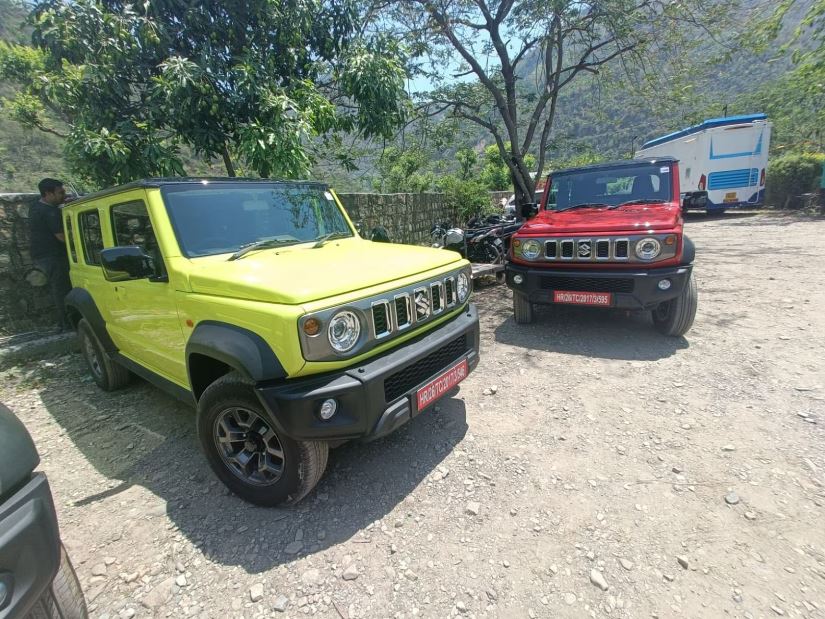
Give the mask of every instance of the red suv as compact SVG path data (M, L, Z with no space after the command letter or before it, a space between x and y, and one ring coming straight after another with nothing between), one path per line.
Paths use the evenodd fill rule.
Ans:
M695 253L694 244L684 235L677 160L670 158L649 158L605 163L554 172L548 177L546 190L539 204L523 207L522 214L528 220L512 239L506 274L506 283L514 291L514 315L517 323L531 323L533 304L567 304L651 311L655 327L666 335L681 336L692 327L697 307L697 288L691 271Z

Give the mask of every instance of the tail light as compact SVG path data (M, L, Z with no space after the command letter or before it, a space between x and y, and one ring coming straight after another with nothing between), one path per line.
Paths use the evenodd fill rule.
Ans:
M764 167L761 171L760 176L759 186L761 187L765 186L766 169L765 171Z
M699 181L698 185L698 189L703 191L706 190L706 186L707 182L706 175L702 174Z

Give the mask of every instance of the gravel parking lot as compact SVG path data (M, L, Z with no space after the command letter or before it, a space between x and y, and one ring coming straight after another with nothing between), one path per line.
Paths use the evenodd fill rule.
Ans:
M663 338L653 329L649 317L602 310L542 309L533 325L514 324L510 291L501 286L489 286L475 294L482 318L482 362L457 393L389 438L370 444L349 444L331 452L327 473L315 491L294 509L253 508L230 495L211 473L196 443L193 411L140 381L118 394L101 393L88 377L79 354L22 365L3 372L0 399L19 415L34 436L57 503L63 537L76 566L94 617L379 617L773 617L825 617L825 257L825 220L765 214L730 214L718 218L692 217L686 228L696 243L700 300L696 324L684 339Z

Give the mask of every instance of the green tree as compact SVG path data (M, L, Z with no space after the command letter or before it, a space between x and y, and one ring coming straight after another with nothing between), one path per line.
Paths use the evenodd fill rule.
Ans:
M218 0L182 4L177 0L127 4L114 0L47 0L36 5L33 15L35 49L8 44L0 49L0 76L20 84L18 95L4 104L15 118L30 127L66 135L66 154L73 167L98 184L121 182L148 175L184 173L179 150L183 145L205 160L222 159L228 175L234 176L239 166L263 176L297 177L308 173L317 154L338 147L341 133L354 132L365 138L390 138L407 114L403 52L395 40L369 32L354 0L329 0L225 2Z
M733 3L721 0L686 0L664 3L657 0L605 0L597 2L570 0L400 0L395 3L395 22L404 25L420 70L438 86L423 96L429 114L444 111L484 128L493 137L509 173L519 202L531 200L536 179L544 169L548 140L553 129L559 94L584 75L596 74L615 60L632 69L646 68L648 59L655 58L657 68L673 47L689 38L699 41L699 34L720 26ZM534 167L529 165L525 156L532 151L537 157ZM529 79L536 87L527 91L521 82ZM453 81L468 75L475 81Z

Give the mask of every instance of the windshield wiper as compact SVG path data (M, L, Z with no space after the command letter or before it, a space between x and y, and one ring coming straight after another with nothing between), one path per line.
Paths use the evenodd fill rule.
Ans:
M609 205L604 203L581 203L562 209L560 209L556 212L562 212L579 208L594 207L609 207Z
M612 210L624 206L630 205L653 204L666 202L666 200L660 199L637 199L628 201L615 205L608 207Z
M318 248L323 246L327 241L338 238L347 238L351 236L349 232L335 231L320 236L316 238L316 242L313 246L313 248Z
M229 257L228 261L237 260L250 252L255 250L281 246L288 244L293 244L301 242L297 239L293 238L280 238L278 239L266 239L253 242L243 246Z

